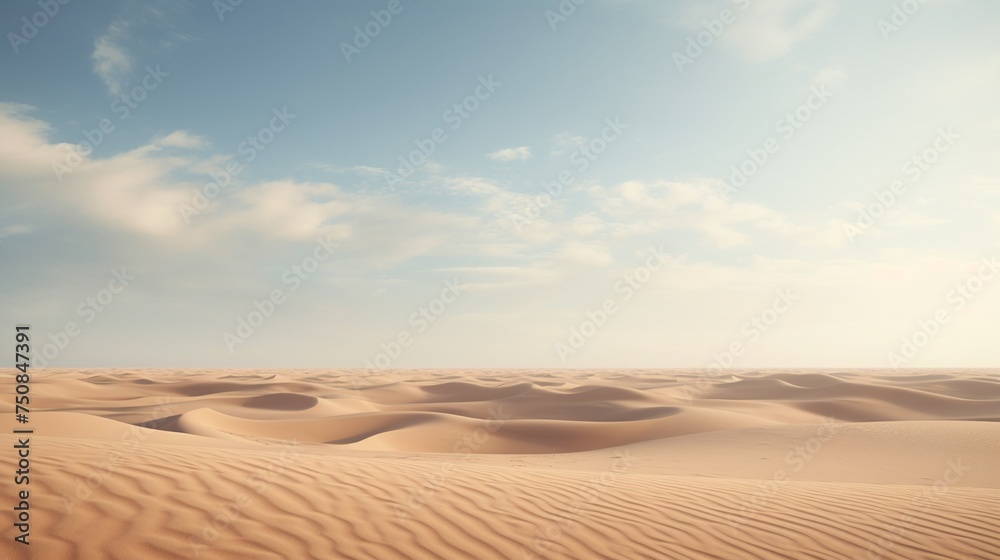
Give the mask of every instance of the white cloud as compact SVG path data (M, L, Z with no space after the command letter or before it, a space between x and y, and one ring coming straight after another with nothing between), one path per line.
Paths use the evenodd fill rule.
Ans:
M490 195L495 195L504 192L502 188L487 179L476 177L459 177L449 179L444 182L445 188L453 192L463 194Z
M270 237L288 239L308 239L319 234L336 233L338 238L346 238L352 229L350 225L336 222L351 209L349 198L336 186L328 183L302 183L285 180L268 182L250 186L232 194L239 206L220 216L216 224L223 234L238 231L250 231L257 229L267 232Z
M990 177L979 175L973 175L967 178L967 187L970 193L978 195L989 195L1000 194L1000 177Z
M50 144L46 138L50 128L48 124L26 116L27 107L6 105L0 107L0 177L16 177L22 188L7 187L4 194L9 200L31 206L40 205L57 213L74 216L83 211L89 216L116 224L122 228L149 234L164 234L175 230L181 224L175 206L190 196L190 189L195 185L172 178L173 173L191 162L186 158L167 157L157 154L159 147L153 144L97 161L88 156L78 156L76 147L69 144ZM61 184L57 179L52 166L57 163L67 166ZM66 162L77 161L75 167Z
M595 205L616 221L605 224L617 235L622 237L643 235L672 230L683 230L699 234L716 247L725 248L755 243L763 235L779 236L791 240L796 244L837 246L843 244L843 234L834 220L821 224L797 223L784 214L759 203L731 200L721 195L712 180L705 179L687 183L666 181L645 182L633 181L622 183L607 191L603 189L590 191Z
M489 158L495 161L504 161L527 160L532 156L530 147L524 146L519 147L502 149L488 154Z
M490 216L502 215L506 216L512 213L523 211L523 204L525 196L508 190L491 180L483 177L452 177L441 180L441 184L448 192L468 196L476 196L481 198L480 209L483 214Z
M836 10L836 3L832 0L755 0L747 11L739 15L739 20L722 33L722 41L736 49L752 62L766 62L782 56L820 30L832 17Z
M350 171L361 174L372 176L382 176L386 174L387 170L378 167L359 165L349 167Z
M155 145L163 147L172 147L188 149L195 149L204 148L208 146L207 140L200 136L184 131L176 131L155 141Z
M441 173L447 169L443 164L432 160L424 164L420 169L429 173L434 174Z
M95 40L93 52L91 56L94 71L104 82L110 92L117 96L123 92L133 65L133 61L124 42L128 39L129 24L119 20L111 24L106 32Z
M34 109L27 105L8 103L0 103L0 169L5 175L16 177L37 174L40 170L45 171L49 170L52 162L62 160L71 148L69 144L49 144L45 137L51 130L49 124L27 115Z
M825 85L836 88L842 87L847 80L848 76L842 64L837 64L824 68L818 72L814 79L815 83L819 85Z
M362 165L353 165L353 166L338 164L331 164L320 162L310 162L302 165L305 167L316 169L327 172L337 174L346 173L372 177L380 177L390 173L390 170L378 167Z
M832 209L844 211L846 216L850 221L842 221L838 223L845 224L850 223L852 227L857 227L855 223L860 212L873 218L873 224L867 233L876 235L906 228L929 228L950 223L952 220L939 216L933 216L904 203L897 203L887 209L876 218L872 216L865 203L857 200L843 200L832 206ZM916 202L921 206L934 210L936 205L918 199Z
M629 224L645 223L648 230L684 229L699 232L717 246L724 247L746 244L751 239L742 231L740 226L750 226L760 230L781 231L788 230L792 226L783 215L757 203L729 201L708 183L696 184L660 181L649 184L637 181L629 181L619 185L601 201L597 202L598 206L603 206L615 218L627 220Z
M556 266L550 262L536 261L527 265L493 266L465 266L441 268L436 271L449 276L456 275L463 279L462 285L468 290L479 292L489 290L515 290L527 287L536 288L542 285L552 284L564 280L566 275L565 268Z
M886 224L893 226L919 228L941 225L950 223L950 220L937 217L929 216L921 212L901 205L900 207L891 209L886 213Z
M120 11L104 33L95 39L91 60L94 72L105 84L109 92L116 96L121 95L126 89L137 59L143 60L154 54L158 56L164 51L193 38L178 29L190 26L179 24L179 20L187 17L190 7L187 2L172 2L168 0L147 0L143 2L128 2L123 4Z
M607 247L599 244L587 243L576 241L564 243L558 254L560 258L575 264L578 264L590 267L606 267L612 264L615 260L613 256Z
M602 220L594 213L590 213L573 218L570 225L572 232L579 237L589 236L604 230L606 227Z
M309 240L322 235L354 239L354 244L371 266L388 266L417 256L441 250L455 239L474 239L480 219L422 207L404 207L398 198L348 192L331 183L303 183L289 180L247 184L236 180L216 195L205 209L185 222L179 209L192 203L195 192L202 191L209 180L208 171L224 166L226 159L215 155L177 155L166 147L203 145L199 138L187 132L174 132L135 149L105 158L85 157L58 181L52 170L52 162L63 162L73 148L66 144L50 144L45 136L51 128L44 122L25 116L30 107L0 104L0 190L10 205L32 208L32 222L45 223L45 217L59 221L85 219L84 228L104 228L138 234L149 239L178 246L222 249L249 239L285 242Z
M586 145L587 137L580 135L575 135L569 132L561 132L553 136L551 154L553 156L559 156L564 154L573 150L579 149Z

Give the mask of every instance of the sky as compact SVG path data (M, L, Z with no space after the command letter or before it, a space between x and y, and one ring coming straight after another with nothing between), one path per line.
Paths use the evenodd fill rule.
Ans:
M996 327L1000 309L1000 246L1000 4L987 0L757 0L677 1L630 0L283 2L43 1L2 3L0 19L7 44L0 48L0 241L2 308L9 324L31 324L35 367L141 367L506 368L996 367Z

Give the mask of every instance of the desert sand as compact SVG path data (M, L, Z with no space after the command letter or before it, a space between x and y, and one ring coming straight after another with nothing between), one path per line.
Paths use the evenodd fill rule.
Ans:
M545 558L712 559L1000 559L1000 372L982 370L850 371L554 370L400 370L369 375L364 370L51 370L32 371L30 547L15 543L10 525L16 463L12 397L0 403L5 537L0 558L149 560L164 558L243 559ZM6 380L4 394L13 395L13 380Z

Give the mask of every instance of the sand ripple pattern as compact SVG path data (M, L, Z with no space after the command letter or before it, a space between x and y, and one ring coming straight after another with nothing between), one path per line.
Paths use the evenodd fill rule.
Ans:
M986 371L885 372L779 371L736 372L706 383L697 371L405 371L354 390L353 371L165 371L82 370L38 373L33 389L39 400L32 443L32 555L6 540L0 544L0 558L111 560L194 558L217 559L530 559L997 559L1000 554L1000 376ZM0 432L0 444L9 450L15 442L6 424ZM0 469L14 471L12 453L1 453ZM781 468L790 476L778 484L773 475ZM13 485L4 477L4 494L12 497ZM683 389L700 382L693 399ZM830 438L817 436L833 424Z

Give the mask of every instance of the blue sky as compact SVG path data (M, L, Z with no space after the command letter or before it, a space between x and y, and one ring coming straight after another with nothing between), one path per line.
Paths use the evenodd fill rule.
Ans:
M506 2L245 2L227 9L225 2L6 3L0 9L7 44L0 51L0 146L2 302L12 321L33 324L37 363L58 366L251 367L785 367L996 366L995 331L1000 285L993 286L1000 203L1000 6L984 0L836 2L826 0ZM399 172L406 158L417 164L411 174Z

